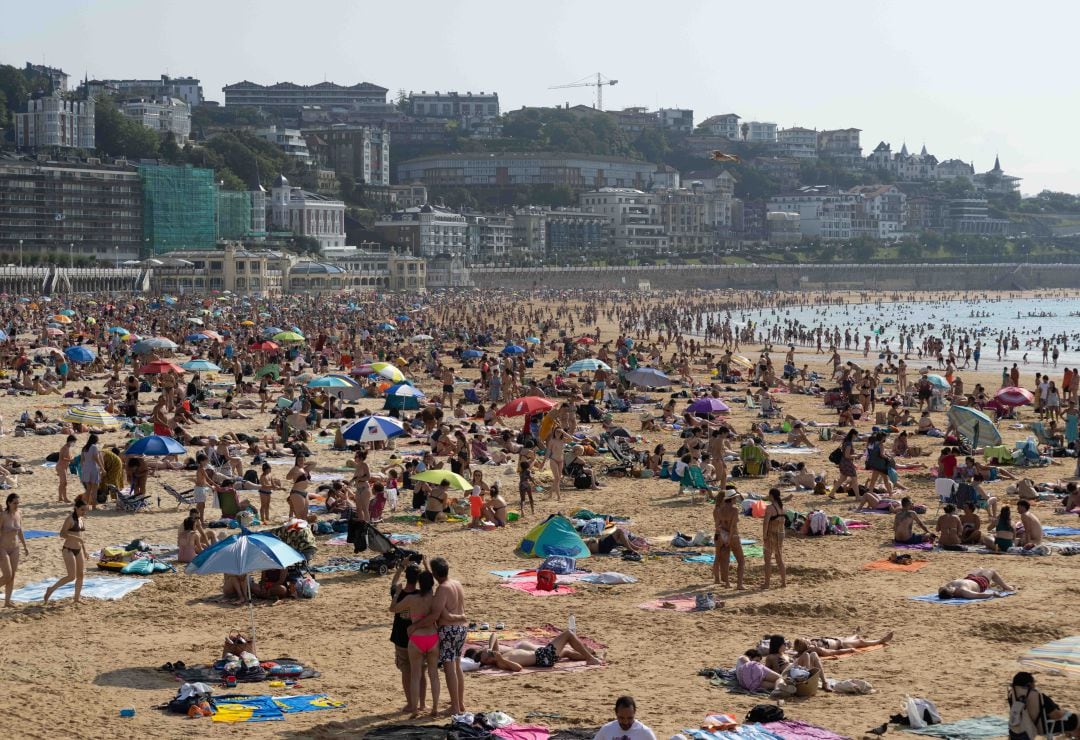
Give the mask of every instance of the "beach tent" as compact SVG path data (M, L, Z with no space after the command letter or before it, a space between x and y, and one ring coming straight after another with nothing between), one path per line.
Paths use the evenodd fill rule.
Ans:
M559 515L552 515L545 521L534 527L520 542L515 552L518 556L544 558L554 555L560 555L578 558L587 558L591 554L588 548L568 519Z

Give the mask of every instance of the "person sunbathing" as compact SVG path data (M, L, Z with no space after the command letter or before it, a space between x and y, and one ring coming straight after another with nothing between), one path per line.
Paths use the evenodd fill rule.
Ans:
M871 491L866 491L861 497L855 510L864 510L887 511L892 514L895 514L901 510L901 506L900 502L894 499L879 495Z
M736 678L740 687L750 692L772 691L784 682L781 674L768 668L763 664L761 654L759 650L753 648L737 658L735 669Z
M518 672L527 667L550 668L561 660L570 661L583 661L588 665L603 665L603 660L586 646L576 635L568 630L565 630L549 642L541 645L527 640L518 641L514 648L500 645L497 635L492 635L489 640L487 649L470 649L465 651L464 656L485 666L492 666L505 671Z
M630 552L638 553L637 547L635 548L626 532L619 528L615 528L611 533L602 537L588 537L583 539L591 553L605 555L609 554L617 547L622 547Z
M996 570L982 568L973 570L967 575L962 578L952 580L939 588L938 593L939 599L988 599L1004 595L1003 592L1011 592L1017 590L1002 579ZM997 590L990 590L991 585L995 586Z
M895 633L889 632L877 639L868 639L857 631L853 635L842 637L810 637L805 639L809 649L820 657L828 657L854 653L857 649L889 644ZM794 646L798 653L799 650L800 639L795 639Z

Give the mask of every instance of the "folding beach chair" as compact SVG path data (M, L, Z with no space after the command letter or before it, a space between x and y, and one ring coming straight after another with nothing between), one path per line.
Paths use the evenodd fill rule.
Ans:
M705 481L702 469L696 466L688 466L680 481L680 493L689 493L692 506L695 502L696 494L700 492L704 498L708 497L710 492L716 490L716 487L710 485Z
M115 486L109 486L110 492L114 494L116 498L116 507L118 511L135 512L148 508L150 495L146 494L139 496L130 491L126 493L115 488Z
M1060 456L1064 450L1064 446L1063 437L1051 435L1046 429L1042 422L1036 422L1031 424L1031 430L1039 444L1045 450L1045 454L1052 456Z
M760 477L765 475L767 471L767 464L762 451L755 445L745 445L740 450L739 457L744 470L745 477Z
M935 481L935 489L938 499L938 511L943 505L951 503L955 504L955 494L957 487L957 483L953 479L947 478L937 478Z
M178 509L182 506L186 506L190 507L195 505L193 489L182 492L179 491L169 484L162 484L162 486L167 493L175 499L177 503L176 508Z

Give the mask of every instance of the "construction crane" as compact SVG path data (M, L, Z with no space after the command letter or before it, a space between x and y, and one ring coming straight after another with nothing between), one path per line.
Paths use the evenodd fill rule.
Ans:
M600 73L595 73L595 81L592 75L577 82L549 87L549 89L558 89L596 86L596 91L597 109L603 111L602 93L604 85L613 86L618 84L618 80L607 78Z

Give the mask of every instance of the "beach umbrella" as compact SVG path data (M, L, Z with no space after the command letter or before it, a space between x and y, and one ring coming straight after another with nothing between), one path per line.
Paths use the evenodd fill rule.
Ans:
M1072 636L1045 644L1031 649L1018 658L1021 664L1037 668L1050 673L1067 676L1080 677L1080 636Z
M76 315L76 313L73 309L65 308L58 312L58 313L67 317L72 317Z
M992 420L985 413L969 407L953 405L947 413L947 418L956 427L958 434L967 441L971 447L1000 445L1002 440L999 432Z
M93 317L89 317L86 319L86 323L92 325L97 323L97 319Z
M381 322L376 327L377 329L383 331L391 331L396 330L397 326L389 322Z
M556 404L549 400L538 396L526 396L517 398L511 401L498 410L497 415L502 416L518 416L547 411L555 407Z
M339 388L354 387L354 384L342 377L333 375L328 375L314 378L307 383L307 387L312 388Z
M596 340L592 337L588 336L582 336L575 340L575 343L580 344L589 345L594 344Z
M148 375L155 374L165 374L169 373L182 374L185 372L183 368L170 361L162 360L155 360L139 368L139 373Z
M267 340L253 343L249 345L249 349L253 351L260 351L267 352L279 350L280 346L275 342Z
M76 345L66 348L64 351L65 356L73 362L81 364L87 364L93 362L97 354L88 347L81 345Z
M250 320L245 320L240 322L240 325L249 327L255 325L255 322L254 322Z
M82 424L88 426L114 428L119 427L123 424L123 420L108 412L101 406L72 406L61 417L62 422Z
M526 337L525 342L532 344L539 344L542 342L538 337L532 336Z
M362 363L364 364L354 365L350 370L350 375L359 376L368 376L374 373L371 363Z
M204 359L197 359L187 361L180 366L184 369L193 372L218 372L222 369L211 361Z
M125 451L126 455L155 456L182 455L187 452L186 448L176 440L171 437L159 435L148 435L132 442Z
M342 431L344 439L353 441L364 442L386 441L394 437L404 434L404 426L394 418L373 415L359 419Z
M505 354L513 355L522 354L526 352L525 348L518 345L511 344L506 346L500 353Z
M206 340L210 338L207 334L200 332L196 333L190 334L185 337L185 341L188 342L193 343Z
M177 345L172 341L164 337L150 337L152 338L143 339L134 344L131 350L133 354L147 354L156 350L162 350L171 351L177 349Z
M403 314L401 314L395 317L396 322L397 321L405 322L410 320L410 316Z
M184 572L195 575L221 574L245 576L250 573L266 570L280 570L303 561L303 555L281 540L269 534L253 533L244 528L240 532L212 545L198 554L186 568ZM249 612L251 622L252 640L256 639L256 631L253 605L251 599L250 578L246 578Z
M48 327L46 330L46 334L50 336L63 336L64 332L60 329L55 327Z
M48 347L42 347L36 348L30 352L32 357L39 358L50 355L55 355L62 358L65 356L57 347L46 346Z
M9 339L9 336L6 331L0 330L0 341L5 341Z
M430 341L434 340L434 337L428 334L419 334L412 336L410 341L415 342L423 342Z
M128 335L131 333L123 327L117 326L113 326L108 329L108 333L124 336Z
M708 414L729 412L730 408L720 398L705 397L697 399L690 404L686 410L692 413L704 413Z
M411 477L415 481L427 482L437 485L445 480L449 482L449 487L453 489L464 491L471 491L474 485L467 479L460 475L447 470L426 470Z
M626 380L632 384L643 387L662 387L669 386L673 383L670 378L662 372L654 368L648 367L642 367L628 372L625 376Z
M733 364L740 365L745 368L750 369L754 367L753 363L747 358L742 355L738 354L733 354L731 357L731 361Z
M572 373L593 372L598 369L611 370L611 367L602 361L592 358L586 358L572 363L566 370L567 373Z
M373 372L390 381L395 383L399 383L405 380L405 375L393 364L385 362L375 362L370 365Z
M205 335L207 338L218 341L223 341L224 337L216 331L208 329L205 329L200 333Z
M270 326L272 327L267 327L262 330L262 333L267 336L272 336L279 333L283 333L284 329L274 326Z
M258 369L255 374L255 378L259 378L265 376L270 376L275 380L279 380L281 370L279 365L275 363L271 363L263 366Z
M929 374L925 376L932 386L943 389L949 389L951 386L948 380L941 376L936 374Z
M203 319L196 317L187 317L187 322L195 325L202 326L204 323Z
M287 342L294 343L305 342L305 337L295 332L289 331L284 331L276 334L272 337L275 341L283 343Z
M995 393L994 398L1004 405L1010 407L1016 407L1026 405L1033 402L1033 394L1025 388L1010 386L1001 389Z
M52 317L52 321L62 324L72 324L72 319L65 315L61 314L57 314Z
M481 351L473 349L466 349L461 354L461 359L476 359L481 357L484 355Z
M425 395L422 390L413 386L407 382L403 382L391 386L384 391L384 396L410 397L423 398Z

